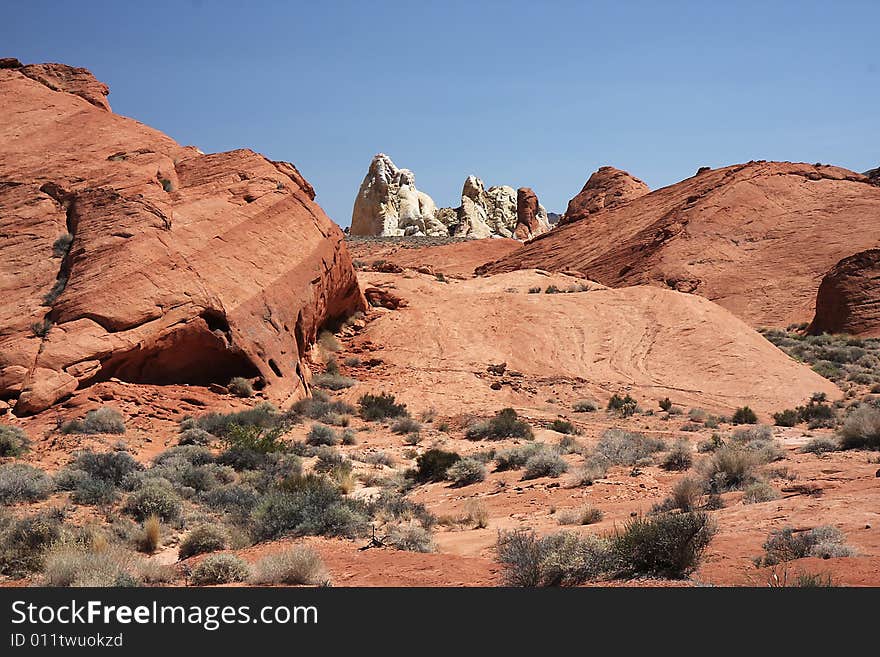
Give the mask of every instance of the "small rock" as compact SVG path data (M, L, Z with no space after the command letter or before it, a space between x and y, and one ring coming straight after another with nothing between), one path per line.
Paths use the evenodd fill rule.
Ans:
M490 386L491 389L496 390L500 390L502 389L502 385L501 383L496 381L497 382L493 382Z

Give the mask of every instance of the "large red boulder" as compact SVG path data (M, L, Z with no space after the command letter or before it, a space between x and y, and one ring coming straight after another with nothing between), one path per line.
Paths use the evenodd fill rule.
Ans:
M628 173L610 166L603 166L593 173L578 194L570 200L566 212L559 221L560 225L580 220L600 210L620 205L650 192L649 187L642 181Z
M880 249L870 249L845 258L836 264L823 278L816 297L816 314L808 330L812 334L827 333L840 333L871 337L880 337Z

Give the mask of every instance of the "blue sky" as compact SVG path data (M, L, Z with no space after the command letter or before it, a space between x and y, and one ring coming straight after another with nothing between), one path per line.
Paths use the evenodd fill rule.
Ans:
M758 158L831 163L862 171L880 164L880 61L880 1L653 2L399 2L226 2L153 0L149 2L3 2L0 30L0 56L15 56L25 62L57 61L88 68L111 87L111 107L210 153L247 146L272 158L293 161L316 188L320 204L340 225L349 225L352 202L372 156L380 151L415 172L417 185L440 205L457 206L464 177L475 173L489 185L532 186L548 210L562 212L593 170L606 163L626 169L655 188L689 177L699 166L719 166Z

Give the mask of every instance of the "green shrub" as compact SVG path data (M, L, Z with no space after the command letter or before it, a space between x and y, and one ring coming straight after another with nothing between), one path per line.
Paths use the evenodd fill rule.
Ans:
M232 378L227 387L230 393L237 397L248 398L252 397L254 393L252 383L248 379L241 377Z
M178 444L182 446L189 445L208 446L217 438L201 428L193 427L182 431L179 435Z
M664 469L674 471L681 471L689 469L692 465L693 459L692 451L689 442L685 440L681 440L676 442L672 449L665 455L661 464Z
M0 424L0 457L15 457L20 456L28 450L30 442L24 431L20 428L12 425Z
M473 458L462 458L451 465L446 472L446 478L452 482L455 486L463 486L473 484L485 480L486 476L486 468L481 462Z
M307 445L317 446L321 445L326 446L332 446L339 443L339 438L336 433L331 427L317 423L312 425L306 439Z
M501 572L502 582L507 586L525 587L577 585L600 577L609 568L609 545L606 539L590 536L581 537L574 533L562 532L539 538L532 532L519 529L499 532L496 544L496 553L502 568Z
M170 487L156 482L148 482L143 488L129 495L123 510L141 522L152 514L167 522L177 519L181 513L182 505L180 498Z
M698 567L703 552L718 529L708 514L704 512L688 512L684 513L671 513L630 519L621 531L615 535L611 549L613 556L614 570L617 576L652 576L678 579L686 576Z
M281 425L284 419L275 406L267 402L262 402L251 408L236 412L223 414L217 413L209 413L198 418L196 422L198 427L220 438L226 438L234 426L243 427L257 427L265 429L273 429Z
M875 450L880 449L880 409L867 406L861 406L849 414L839 432L840 445L842 449L870 449Z
M87 475L72 489L71 500L74 504L97 506L105 506L114 503L118 497L117 489L111 481L94 478Z
M270 493L262 499L252 514L253 536L258 540L270 540L286 535L322 535L355 538L364 534L368 528L369 520L367 509L363 503L342 497L336 485L323 476L300 477L294 482L285 483L288 489Z
M202 525L192 530L180 544L178 552L180 561L195 555L223 550L228 548L229 538L224 529L216 525Z
M668 412L673 408L673 402L667 397L659 402L659 406L661 410Z
M321 420L327 422L329 417L333 415L340 416L354 413L355 409L350 405L341 401L332 401L322 390L313 390L311 397L300 400L291 407L291 413L297 416L303 416L315 420Z
M640 433L626 431L617 427L604 431L594 450L594 455L605 460L608 464L630 466L643 459L650 457L653 453L663 450L665 446L664 442L660 439L648 437Z
M736 409L732 417L732 424L756 424L758 420L757 416L750 407L746 406Z
M0 514L0 574L15 578L19 578L40 570L44 562L45 551L61 538L63 516L60 512L53 510L19 518Z
M228 512L241 517L248 515L256 506L259 501L259 496L254 486L233 483L206 491L201 496L201 501L211 509Z
M175 462L183 462L189 465L201 465L214 462L214 456L210 449L204 446L192 445L186 445L184 446L174 446L157 455L154 459L154 465L161 466Z
M800 449L801 452L806 453L812 453L818 455L839 450L839 445L834 441L825 437L818 437L812 439Z
M349 446L357 444L356 433L351 429L345 429L342 433L340 439L342 445Z
M573 406L573 412L595 412L598 408L598 403L594 400L587 399L577 401Z
M59 587L121 587L136 586L140 584L134 574L134 558L130 553L116 546L109 546L99 549L83 541L67 539L54 544L47 552L43 572L43 582L46 586Z
M263 454L286 451L289 447L283 436L284 429L279 426L269 428L252 425L245 425L231 424L221 439L221 443L226 450L239 450L255 452Z
M489 438L490 439L520 438L529 440L533 438L533 431L527 422L518 419L516 411L512 408L504 408L497 412L495 416L487 421L478 423L468 428L465 434L468 439L476 440Z
M793 427L798 423L799 419L797 411L792 409L786 409L785 411L779 412L773 414L774 422L776 426Z
M597 508L589 506L584 506L578 508L566 509L559 511L556 516L557 522L561 525L587 525L596 523L601 521L603 517L603 513Z
M607 462L603 459L590 458L574 473L573 484L577 486L592 486L598 480L605 478L607 471Z
M778 499L779 495L775 488L765 481L754 481L745 488L742 500L744 504L750 504L766 502Z
M387 418L407 416L408 412L405 404L397 404L394 396L386 393L380 393L379 395L367 394L360 397L358 401L359 410L359 414L362 419L369 421L381 420Z
M64 232L54 242L52 248L53 256L59 258L64 258L68 253L74 238L72 234L68 232Z
M317 552L308 546L294 545L272 555L260 559L255 565L255 572L251 579L251 583L263 585L279 584L294 585L319 585L328 581L327 573L323 563Z
M421 483L432 482L437 482L445 480L449 468L461 459L459 454L436 448L431 448L416 458L416 463L415 480Z
M579 434L580 432L570 421L559 419L555 419L551 424L550 429L559 433L570 434Z
M629 417L635 414L638 409L638 402L628 394L622 397L615 393L610 399L607 406L608 410L615 412L622 417Z
M193 570L191 576L191 583L196 586L223 584L246 581L250 574L249 568L246 562L233 554L211 554L201 561Z
M339 374L324 373L313 376L313 383L320 388L322 388L336 391L352 387L356 384L356 380Z
M721 490L728 490L741 488L754 480L757 466L761 463L757 453L742 447L725 445L715 451L704 464L703 469L708 480L712 482Z
M112 407L103 406L98 409L89 411L83 420L73 420L63 424L60 430L65 434L75 433L84 434L121 434L125 433L124 419L121 413Z
M798 420L802 422L813 423L820 420L820 424L828 424L832 425L835 418L834 407L821 402L825 401L824 393L821 393L822 397L818 399L811 399L807 405L797 407L796 411L798 416Z
M845 543L845 537L841 531L830 525L824 525L805 531L797 531L789 527L771 531L763 546L765 553L762 558L755 560L758 565L773 565L810 556L824 558L852 556L855 552Z
M90 450L86 450L78 454L70 466L74 469L84 471L92 478L110 483L115 486L121 486L131 474L144 469L128 452L119 450L101 453L97 453Z
M706 484L704 481L693 477L683 477L673 486L671 496L668 501L668 509L680 509L681 511L688 512L698 509L702 504L702 499L705 492Z
M542 443L529 443L524 445L512 447L498 451L495 455L496 467L496 471L502 471L519 469L523 467L530 457L539 451L546 448Z
M391 427L392 432L399 434L419 433L422 427L420 423L414 419L409 417L403 417L394 422Z
M523 480L527 480L542 477L557 477L567 471L567 465L560 455L551 450L545 449L537 452L530 457L526 462L524 466Z
M433 552L435 548L432 536L430 530L416 522L405 522L403 523L394 525L391 529L386 540L393 547L399 550L402 550L425 553Z
M53 481L41 470L28 464L19 462L0 464L0 504L6 505L21 502L33 502L48 498L53 490Z

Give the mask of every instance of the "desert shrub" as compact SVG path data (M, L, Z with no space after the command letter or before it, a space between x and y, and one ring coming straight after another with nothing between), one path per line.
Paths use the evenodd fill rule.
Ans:
M765 553L762 558L755 560L760 565L773 565L810 556L824 558L852 556L854 552L846 543L844 534L835 527L828 525L822 525L806 531L797 531L789 527L771 531L763 546Z
M413 522L405 522L391 527L386 542L396 549L424 553L433 552L435 548L431 532L420 524Z
M676 442L671 450L666 454L661 463L661 467L667 470L676 471L681 471L689 469L692 465L693 459L692 451L689 442L685 440L681 440Z
M356 384L356 380L342 375L338 373L324 373L313 376L313 382L317 387L336 391L352 387Z
M275 584L298 585L319 585L324 583L329 579L324 564L316 551L308 546L300 545L294 545L278 553L260 559L254 566L254 573L251 579L251 583L264 585Z
M132 473L143 470L143 466L134 459L128 452L119 450L101 453L97 453L90 450L86 450L78 454L70 466L74 469L84 471L92 478L110 483L116 486L121 486Z
M437 482L445 480L447 472L451 466L458 462L461 458L459 454L436 448L432 448L425 452L416 459L415 480L421 483L430 482Z
M212 509L232 513L241 517L250 513L259 501L259 496L256 490L250 485L233 483L204 492L200 498L203 503Z
M157 550L161 543L161 523L157 516L151 514L144 522L139 533L135 539L135 544L138 550L145 553L151 554Z
M339 438L336 433L331 427L317 423L312 425L306 439L307 445L317 446L321 445L328 446L332 446L338 444Z
M668 412L673 408L673 402L667 397L659 402L659 406L661 410Z
M609 545L606 539L590 536L581 537L574 533L562 532L538 538L533 532L523 530L500 532L496 543L496 554L502 567L501 574L503 583L507 586L527 587L575 585L598 578L609 568Z
M819 360L812 365L812 370L821 376L830 380L840 379L843 373L840 367L839 367L829 360Z
M74 540L68 538L53 545L46 554L42 580L45 585L56 587L118 587L137 586L139 581L133 576L134 560L132 555L119 547L109 545L100 547L81 540Z
M818 455L839 450L839 446L837 442L826 437L818 437L812 439L800 449L801 452L806 453L812 453Z
M757 467L760 463L760 459L757 453L742 447L725 445L717 450L704 462L703 470L708 480L712 482L721 490L728 490L740 488L754 480Z
M169 487L156 482L148 482L139 490L129 495L123 510L137 519L142 521L153 514L165 522L177 519L181 513L182 504L179 496Z
M20 456L28 450L30 442L27 436L21 428L12 425L0 424L0 457L15 457Z
M542 292L542 288L538 286L533 286L528 289L528 293L531 294L537 294Z
M89 411L83 420L72 420L62 425L60 431L65 434L75 433L84 434L122 434L126 431L122 414L112 407L103 406L101 408Z
M555 419L551 424L550 429L557 432L567 434L579 434L580 432L570 421L559 419Z
M229 538L227 533L223 528L216 525L202 525L192 530L179 545L179 559L183 560L195 555L218 551L226 549L229 542Z
M455 486L462 486L477 483L486 479L486 469L483 463L473 458L462 458L457 461L448 468L446 472L446 478L452 482Z
M715 432L710 438L698 443L697 447L697 451L701 453L708 453L713 452L722 447L725 443L721 436Z
M344 359L343 362L347 367L358 367L361 365L361 361L359 357L355 356L349 356Z
M436 523L436 519L422 503L414 502L398 491L383 490L379 497L373 503L373 513L380 519L399 521L416 521L424 527L430 530Z
M587 525L596 523L601 521L603 517L603 513L597 508L589 506L562 510L557 513L557 522L561 525Z
M468 428L465 433L466 438L474 440L485 439L521 438L529 440L533 438L533 432L528 423L519 419L516 411L512 408L505 408L498 411L495 416L487 421L478 423Z
M778 499L779 495L775 488L765 481L755 481L745 487L742 500L744 504L761 503Z
M322 330L318 336L317 342L326 352L337 352L342 348L338 340L334 334L327 330Z
M180 432L178 440L178 445L184 446L191 445L205 446L209 445L215 440L215 436L204 430L197 427L193 427L184 430Z
M561 291L556 285L552 284L551 284L547 286L545 290L544 289L545 294L557 294L562 293L562 289Z
M360 417L365 420L370 421L407 416L408 412L406 408L406 404L396 402L395 396L387 393L380 393L379 395L367 394L361 396L358 401L359 411Z
M78 505L105 506L114 503L118 497L117 489L111 481L99 479L90 476L83 471L73 471L82 473L84 476L77 482L75 487L71 489L71 501Z
M296 535L316 535L339 536L350 538L361 536L366 532L369 521L367 509L363 503L342 497L336 485L324 477L302 477L292 486L288 483L288 490L271 492L261 500L252 515L252 530L256 540L270 540L287 534Z
M227 387L230 393L237 397L248 398L253 396L254 392L252 384L248 379L241 377L232 378Z
M588 399L580 400L574 403L573 407L573 411L581 413L584 412L593 412L599 409L598 403L594 400Z
M861 406L849 414L839 432L840 445L842 449L880 449L880 409L868 406Z
M423 439L421 433L414 432L407 434L404 438L404 442L405 444L413 447L421 443Z
M187 445L183 446L174 446L157 455L154 459L154 466L163 466L169 463L179 462L183 462L189 465L201 465L214 462L215 458L211 450L204 446L192 445Z
M693 477L683 477L673 486L668 507L687 512L700 508L706 485L704 481Z
M291 413L295 416L303 416L315 420L327 421L327 418L332 415L341 416L354 413L355 409L350 405L342 401L330 400L326 393L320 390L313 390L312 396L298 401L291 408Z
M392 432L399 434L404 434L419 433L422 427L420 423L414 419L409 417L403 417L394 422L391 427Z
M530 457L539 451L546 448L543 444L537 443L530 443L523 445L509 448L501 450L495 453L496 471L502 471L518 469L523 467Z
M598 459L592 458L585 461L584 465L578 468L574 474L572 484L576 486L591 486L596 481L605 477L607 473L607 462L603 459Z
M700 431L701 427L700 425L692 422L688 422L681 426L680 431L687 432L696 432Z
M630 576L645 575L669 578L682 578L697 568L703 552L718 529L706 512L688 512L663 514L647 517L639 517L629 520L621 531L613 538L612 550L615 573L619 576Z
M465 513L461 520L469 524L475 528L487 528L489 520L489 513L487 507L481 500L471 499L465 503L464 508Z
M688 413L689 418L692 422L699 423L705 423L709 416L707 412L700 408L691 408Z
M40 570L43 566L45 551L61 538L63 514L55 510L18 518L0 514L0 574L18 578Z
M524 465L523 480L533 479L540 477L557 477L567 471L567 465L560 455L554 451L545 449L537 452L530 457Z
M605 431L594 449L594 455L605 460L608 464L619 465L633 465L637 462L665 448L664 442L660 439L648 437L640 433L626 431L618 428L613 428Z
M16 462L11 462L0 465L0 504L12 504L20 502L34 502L47 498L53 490L53 483L50 477L43 471L26 463Z
M835 417L834 407L821 402L825 401L824 393L820 393L824 396L819 399L814 398L806 405L797 407L796 411L798 416L798 420L802 422L813 423L820 420L820 424L832 424Z
M634 415L638 408L638 401L627 394L623 397L615 393L610 399L607 406L607 409L616 413L622 417L628 417Z
M756 424L758 420L757 416L750 407L746 406L736 409L731 419L733 424Z
M245 410L223 414L217 413L209 413L199 417L196 421L198 427L220 438L226 438L231 431L233 427L257 427L265 429L272 429L279 426L284 419L275 406L267 402L261 402L253 407Z
M272 427L263 427L252 425L245 425L231 424L221 437L221 443L226 450L240 450L261 453L281 452L288 449L288 445L283 436L284 429L280 426Z
M250 574L249 568L246 562L236 555L223 553L224 554L211 554L200 562L193 570L191 576L191 583L196 586L202 586L246 581Z
M64 258L67 254L70 248L74 238L72 234L68 232L64 232L54 241L52 246L53 256L59 258Z
M786 409L786 410L779 412L773 414L774 423L776 426L793 427L798 423L799 419L797 411L792 409Z

